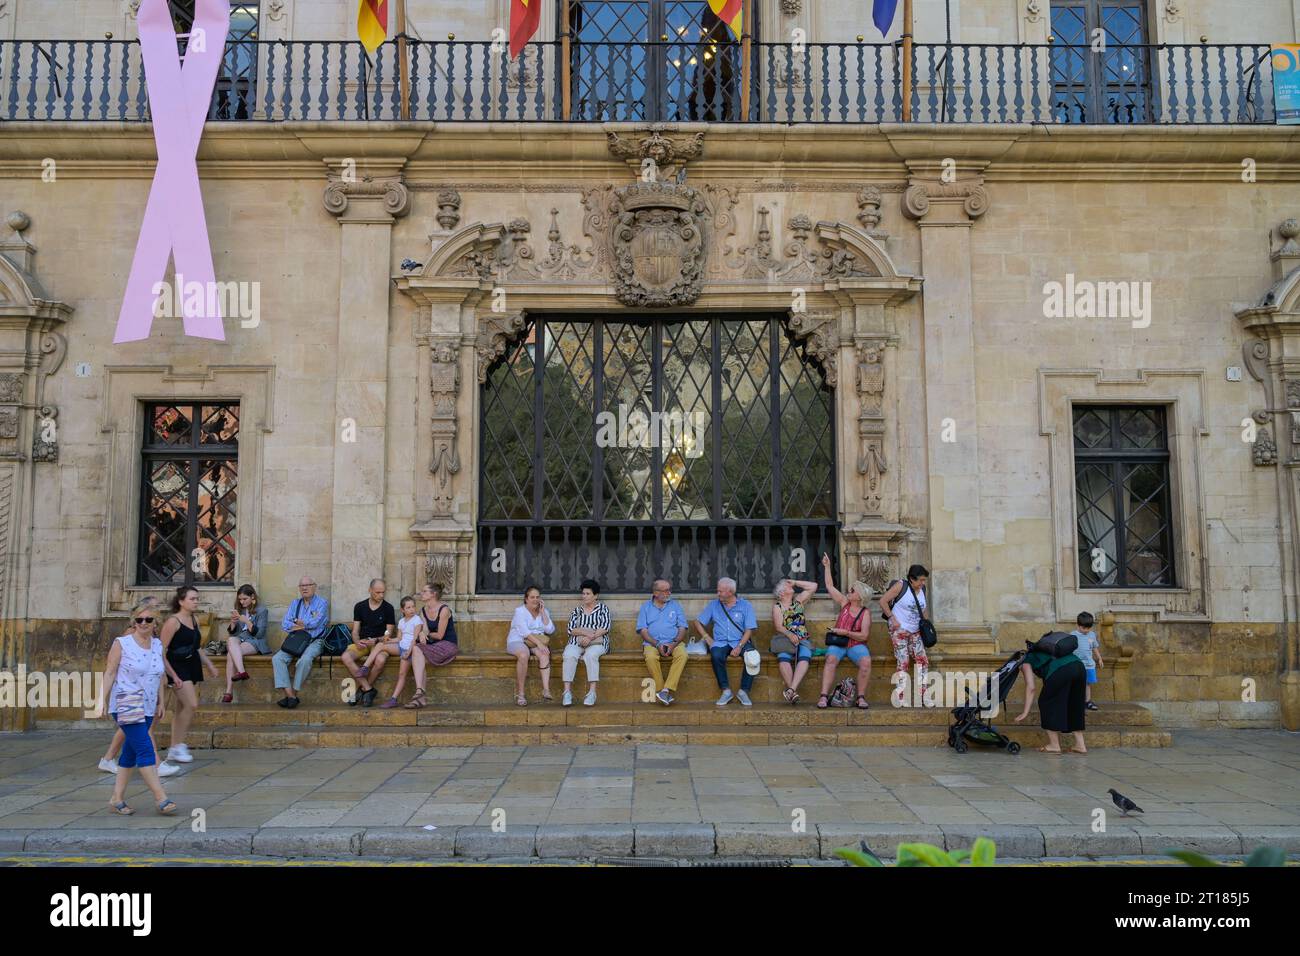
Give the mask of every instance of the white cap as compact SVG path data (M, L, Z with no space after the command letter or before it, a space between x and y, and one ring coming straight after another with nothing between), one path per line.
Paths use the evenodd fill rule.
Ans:
M761 656L759 651L752 646L743 654L746 671L749 675L754 676L758 674L760 670Z

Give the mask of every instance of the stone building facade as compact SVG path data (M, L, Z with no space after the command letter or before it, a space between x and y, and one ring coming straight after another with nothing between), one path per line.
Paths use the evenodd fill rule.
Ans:
M1300 724L1296 649L1300 583L1300 132L1277 123L829 122L589 122L236 119L208 123L197 159L218 278L260 286L260 322L227 318L223 343L182 336L179 320L157 319L147 341L113 345L113 330L157 156L149 123L23 115L27 95L0 84L0 102L18 101L0 133L0 188L7 235L0 242L0 574L5 666L84 666L102 650L105 635L141 596L172 588L139 578L147 405L238 402L237 504L227 585L202 585L205 607L226 609L235 583L254 581L269 604L283 608L303 573L315 575L339 618L378 573L402 594L435 577L465 621L502 622L514 599L478 588L484 382L539 315L777 315L833 394L836 561L842 572L881 588L915 562L929 566L937 623L950 640L1005 652L1088 609L1100 617L1107 651L1125 661L1125 693L1169 723ZM1079 417L1090 409L1157 409L1167 465L1161 521L1171 573L1160 586L1104 586L1080 556ZM1300 42L1300 7L1289 0L1139 3L1149 44ZM0 5L0 40L133 38L132 4L25 0ZM1046 44L1057 3L955 1L948 5L953 43ZM861 2L761 0L759 38L774 40L799 27L810 44L843 44L873 30ZM251 5L261 40L346 40L352 3L288 0ZM1149 310L1101 318L1052 315L1050 284L1138 283ZM409 20L427 35L488 39L509 5L488 0L447 5L411 0ZM650 281L626 248L648 221L677 227L670 281ZM944 41L945 3L917 1L917 43ZM777 103L826 78L785 73ZM558 20L548 5L539 39L554 42ZM511 90L551 100L522 77ZM396 84L376 76L386 103Z

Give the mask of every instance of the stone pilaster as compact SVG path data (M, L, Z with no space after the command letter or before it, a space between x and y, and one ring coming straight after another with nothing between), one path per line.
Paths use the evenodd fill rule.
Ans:
M929 492L930 557L936 618L941 621L979 623L989 619L984 603L981 507L970 228L987 209L988 198L980 179L968 178L971 172L929 164L915 166L902 209L920 228L922 271L926 278L922 307Z
M402 163L370 161L359 167L351 161L328 161L331 179L324 192L325 209L337 217L341 228L339 263L339 312L336 342L335 417L330 598L332 612L337 615L366 592L369 579L384 574L387 375L392 225L409 210L409 194L400 179Z

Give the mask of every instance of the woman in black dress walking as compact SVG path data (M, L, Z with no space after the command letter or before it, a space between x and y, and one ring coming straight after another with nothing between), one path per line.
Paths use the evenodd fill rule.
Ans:
M172 616L164 623L160 636L165 652L166 661L176 679L168 678L177 703L173 711L172 730L167 760L186 764L194 760L184 740L198 707L198 695L196 685L202 682L204 668L215 679L220 675L202 651L200 634L195 615L199 604L199 592L194 587L180 586L171 602Z

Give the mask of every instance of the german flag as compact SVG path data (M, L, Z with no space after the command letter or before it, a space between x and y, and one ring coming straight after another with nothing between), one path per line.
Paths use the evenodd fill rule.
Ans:
M360 0L357 24L359 38L368 53L372 54L387 39L389 0Z
M708 0L712 12L721 20L727 24L737 39L742 37L742 26L743 0Z
M510 59L516 59L537 31L540 19L542 0L511 0L510 27Z

